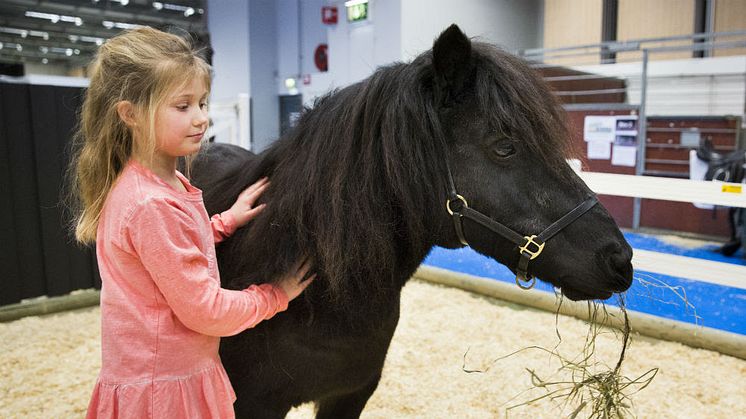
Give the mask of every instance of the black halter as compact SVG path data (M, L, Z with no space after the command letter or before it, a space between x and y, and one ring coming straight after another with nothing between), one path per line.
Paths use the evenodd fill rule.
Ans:
M446 158L446 166L448 174L449 188L446 208L452 217L457 235L461 243L468 246L464 233L462 223L462 217L468 218L496 233L517 245L520 257L516 271L516 283L520 288L531 289L535 283L535 278L528 273L528 262L539 256L543 250L546 242L552 237L592 208L598 201L595 196L591 196L537 235L523 236L508 227L469 207L465 198L457 193L450 167ZM530 283L524 286L521 281Z

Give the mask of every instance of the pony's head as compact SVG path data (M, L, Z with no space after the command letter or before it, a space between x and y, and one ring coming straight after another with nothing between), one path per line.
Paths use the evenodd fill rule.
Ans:
M447 163L442 170L452 172L452 186L447 180L447 173L441 173L447 185L443 205L438 212L438 245L451 248L462 246L465 241L476 250L519 272L523 270L558 287L571 300L606 298L629 287L632 279L631 249L612 218L565 160L570 156L569 138L561 108L540 78L525 62L490 45L471 41L453 24L436 39L432 52L417 58L430 63L431 72L425 78L433 97L440 139L444 145ZM528 245L523 266L519 266L521 257L517 240L523 236L538 235L561 218L563 226L549 239L544 242L540 254L531 260L531 255L539 251L542 241L538 239ZM456 217L449 215L444 205L449 198ZM563 217L572 211L572 220ZM509 232L496 226L501 223Z

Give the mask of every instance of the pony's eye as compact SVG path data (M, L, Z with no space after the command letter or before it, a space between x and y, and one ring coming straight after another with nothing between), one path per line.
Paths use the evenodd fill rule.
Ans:
M499 141L495 143L491 146L490 152L494 157L502 159L507 158L515 154L516 150L514 146L511 141L508 140L504 141Z

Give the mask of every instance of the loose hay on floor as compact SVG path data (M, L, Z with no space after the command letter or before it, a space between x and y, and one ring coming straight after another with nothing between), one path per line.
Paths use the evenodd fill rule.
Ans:
M477 369L489 365L494 359L531 345L553 348L557 342L554 314L475 295L459 290L413 281L403 291L401 320L390 349L380 385L363 413L364 418L424 417L433 418L479 418L504 417L506 408L540 395L538 388L522 393L531 387L528 367L544 378L552 375L558 366L557 360L540 351L525 351L493 364L484 374L466 374L462 369L466 351L466 368ZM99 311L97 307L53 316L28 318L0 325L0 418L19 418L38 417L75 418L83 416L100 363L99 346ZM680 344L634 336L623 366L623 374L633 377L657 366L660 370L650 386L633 397L636 415L641 418L729 418L746 416L746 361L709 351L690 348ZM561 316L558 327L563 339L559 349L566 358L579 353L587 330L586 323ZM571 413L547 401L510 410L510 418L555 418ZM596 355L602 360L612 364L618 356L620 342L610 333L598 337ZM306 405L291 411L289 418L313 417L312 406Z

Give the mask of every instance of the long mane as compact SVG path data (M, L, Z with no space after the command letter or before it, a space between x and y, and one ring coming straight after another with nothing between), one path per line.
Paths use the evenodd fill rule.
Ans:
M295 128L258 157L259 163L235 175L230 185L213 190L206 189L206 201L212 201L214 209L227 208L242 189L262 176L270 176L271 186L265 196L269 207L247 228L241 229L222 251L230 260L221 259L221 272L225 287L240 288L252 283L274 281L300 258L309 257L319 275L317 282L326 283L324 297L341 309L363 302L375 304L377 298L397 292L426 255L439 232L434 230L435 213L444 210L446 137L440 124L431 52L426 52L408 64L398 63L379 69L368 79L327 95L304 111ZM568 146L561 111L546 87L525 63L489 45L474 42L474 94L497 128L520 135L538 155L550 162L563 161Z

